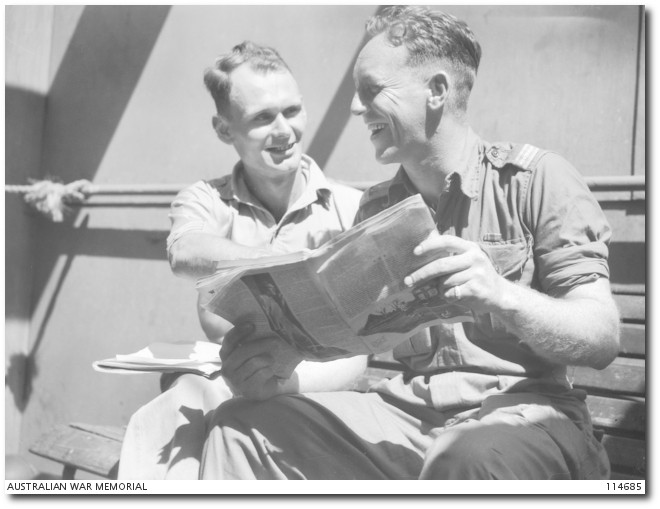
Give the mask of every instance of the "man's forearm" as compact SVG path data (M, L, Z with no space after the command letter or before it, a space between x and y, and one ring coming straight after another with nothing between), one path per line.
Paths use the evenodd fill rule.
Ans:
M218 261L254 258L270 254L269 249L244 246L225 238L210 234L202 233L188 233L176 241L171 247L169 253L169 259L172 270L178 276L196 279L214 273Z
M350 389L359 376L363 374L367 365L367 356L357 356L349 358L326 362L320 362L304 361L300 363L294 372L293 376L282 385L281 392L286 393L299 393L314 392L337 391Z
M507 282L500 311L495 313L507 328L538 355L558 364L589 366L598 369L606 367L618 353L619 339L618 311L609 293L609 283L604 278L575 290L560 298L554 298L527 288Z

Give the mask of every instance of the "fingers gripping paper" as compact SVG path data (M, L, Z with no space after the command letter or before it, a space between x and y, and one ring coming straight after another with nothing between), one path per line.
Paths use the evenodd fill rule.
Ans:
M436 229L432 216L420 195L415 195L387 209L339 235L316 250L271 257L223 263L215 274L199 280L197 286L203 307L237 325L246 321L253 321L259 333L278 335L310 360L328 360L360 354L380 353L389 350L422 328L442 322L474 321L471 312L466 308L446 301L436 280L426 281L410 288L403 284L404 277L430 262L437 255L415 256L412 249Z

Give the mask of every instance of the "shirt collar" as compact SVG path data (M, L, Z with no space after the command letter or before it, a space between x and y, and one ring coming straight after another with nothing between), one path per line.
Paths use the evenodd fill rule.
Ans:
M419 193L419 192L409 178L402 165L391 180L388 190L388 203L393 204L397 203L409 197Z
M326 208L329 206L331 191L327 180L324 174L312 158L304 154L301 159L300 170L303 174L306 180L306 185L304 191L292 208L292 210L303 208L319 200ZM258 200L249 189L244 178L244 169L242 161L238 161L233 168L231 176L229 180L230 185L221 186L219 190L220 195L223 200L233 200L256 207L262 208Z
M307 183L304 191L294 205L293 209L300 209L319 201L327 208L329 206L331 191L330 187L325 175L312 158L303 154L301 160L301 170L307 179Z
M474 132L471 128L468 128L467 140L462 156L461 161L455 170L450 173L446 178L446 190L450 189L452 182L456 182L459 190L467 197L471 199L476 199L479 193L480 179L485 151L485 146L483 142ZM419 192L407 175L402 165L391 181L388 192L390 203L394 203Z
M485 151L485 147L482 141L474 132L471 128L468 128L468 132L464 151L461 158L461 162L453 172L448 175L446 181L448 190L453 181L456 181L462 193L467 197L474 200L478 196L480 184L480 179Z

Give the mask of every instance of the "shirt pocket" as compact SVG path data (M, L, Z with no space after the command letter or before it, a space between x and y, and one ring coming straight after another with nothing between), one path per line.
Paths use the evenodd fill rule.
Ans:
M479 241L479 246L487 255L498 273L510 281L517 282L521 279L525 266L532 254L532 239L517 238L510 240ZM485 341L502 341L502 338L510 336L504 323L494 313L487 313L476 317L475 327L481 333L480 337Z
M521 278L524 268L532 253L532 246L531 239L521 238L511 240L485 241L479 242L479 246L488 256L497 272L508 280L516 282Z

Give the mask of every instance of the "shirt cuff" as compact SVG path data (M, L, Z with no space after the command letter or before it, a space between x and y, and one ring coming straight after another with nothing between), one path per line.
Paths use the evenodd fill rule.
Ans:
M603 243L595 242L583 245L566 247L542 256L539 265L539 277L543 290L550 294L570 289L578 285L593 281L599 277L610 278L610 273L607 258L608 252L607 248Z
M166 244L168 253L175 242L181 238L184 235L190 232L199 231L203 231L205 223L202 221L189 221L182 225L177 227L171 231L167 238Z

